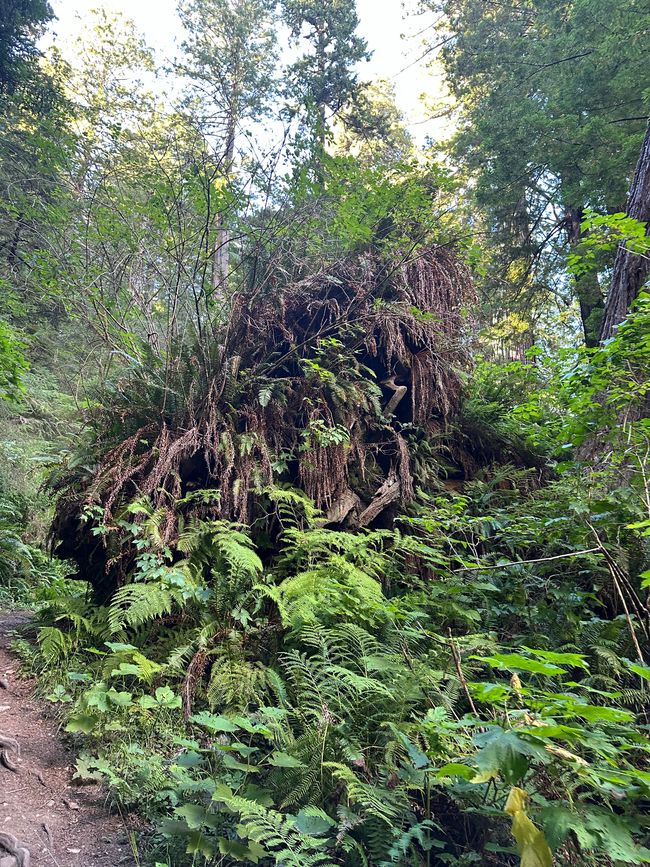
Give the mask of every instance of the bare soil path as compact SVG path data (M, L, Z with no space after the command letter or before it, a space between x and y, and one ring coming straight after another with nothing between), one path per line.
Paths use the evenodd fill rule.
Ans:
M0 763L0 867L133 867L134 862L126 828L120 818L110 813L105 802L105 795L100 786L77 786L72 782L73 758L64 745L56 723L48 714L48 704L33 696L33 684L17 678L18 661L8 650L12 632L29 621L28 614L0 612L0 737L4 739L8 764L16 764L13 772ZM18 851L12 857L8 852L14 845ZM16 741L20 749L20 757L17 762Z

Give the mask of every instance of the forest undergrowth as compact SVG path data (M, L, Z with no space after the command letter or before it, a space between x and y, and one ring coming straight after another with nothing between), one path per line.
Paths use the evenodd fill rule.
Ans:
M40 589L38 645L16 642L26 668L58 707L79 750L77 779L104 779L119 809L141 811L153 822L147 846L159 864L205 863L350 864L511 864L518 846L522 864L638 864L649 858L645 815L650 779L647 767L648 539L650 516L647 421L632 419L647 390L647 297L642 295L636 309L606 348L569 363L479 363L466 383L447 436L494 458L456 491L445 486L450 457L444 439L426 445L426 479L413 478L414 500L386 528L333 528L305 494L289 483L260 479L251 524L236 524L219 515L216 488L197 488L157 506L145 495L121 502L105 523L105 510L88 504L82 518L99 545L111 537L114 557L128 556L129 574L108 604L98 605L85 585L59 576ZM595 434L610 447L598 468L578 458ZM171 508L178 522L175 537L165 537ZM597 399L605 382L610 390L607 404ZM540 458L531 468L521 455ZM434 463L440 484L430 484Z
M38 43L54 15L46 0L10 0L0 50L0 607L32 609L35 639L17 636L12 648L49 703L75 756L75 782L101 781L115 810L138 815L140 864L150 867L466 867L613 867L650 863L650 411L650 209L650 130L647 126L647 8L636 0L527 1L512 5L418 0L412 13L422 61L443 70L451 109L426 108L449 122L448 139L416 143L388 81L361 79L369 52L353 0L179 0L179 57L163 64L130 20L99 9L73 46Z

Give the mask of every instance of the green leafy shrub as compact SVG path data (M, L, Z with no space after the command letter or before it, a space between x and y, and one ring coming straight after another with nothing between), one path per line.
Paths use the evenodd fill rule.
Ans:
M60 679L49 694L68 717L68 730L85 744L78 775L103 778L121 804L138 804L160 823L161 843L175 863L183 863L182 850L207 862L347 864L434 864L513 863L512 815L503 812L513 790L524 805L513 827L532 821L541 853L549 845L559 865L578 857L631 865L648 857L640 808L649 794L648 751L642 727L648 671L635 658L635 646L627 618L599 619L613 586L608 560L593 539L593 527L609 553L623 563L621 545L634 546L644 528L619 531L641 513L638 500L610 491L601 476L588 485L570 475L531 492L511 469L469 486L464 494L440 494L395 529L354 534L323 527L309 502L295 492L268 492L283 509L282 548L269 567L257 555L244 528L218 521L191 524L184 530L181 559L171 557L160 535L161 515L139 500L123 515L139 551L131 579L103 609L77 596L48 603L40 636L41 653ZM635 564L627 580L640 587L642 563ZM634 635L644 641L641 622L633 619ZM454 821L454 815L472 816L470 823Z

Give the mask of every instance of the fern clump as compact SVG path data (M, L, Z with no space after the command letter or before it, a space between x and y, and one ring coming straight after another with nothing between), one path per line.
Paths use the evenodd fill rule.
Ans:
M212 486L164 494L165 504L149 494L115 506L85 506L98 550L122 565L118 585L101 604L79 593L51 599L42 611L37 664L53 676L49 697L64 709L69 732L85 743L78 775L105 779L118 802L143 804L164 843L215 864L425 865L513 863L512 832L531 831L520 848L564 867L577 863L638 864L650 857L642 814L650 789L646 738L649 629L645 599L649 569L643 473L616 488L617 473L596 475L520 466L537 428L521 441L512 435L520 405L499 425L495 406L484 407L480 453L485 461L500 457L501 465L465 467L462 491L444 484L444 461L461 465L468 453L440 448L436 465L418 476L438 481L414 492L406 513L352 527L322 499L316 503L290 481L275 486L261 473L249 524L227 520L219 511L223 489ZM341 471L334 456L356 447L346 431L311 420L303 430L315 457L301 478L316 485L318 473ZM392 455L427 460L423 435L403 426ZM234 475L240 443L222 431L218 449ZM493 381L474 399L506 406ZM295 463L295 454L280 450L268 457L279 466ZM468 408L457 427L472 441ZM244 450L251 455L260 442L248 434ZM367 478L380 481L369 457ZM385 479L388 499L395 482Z

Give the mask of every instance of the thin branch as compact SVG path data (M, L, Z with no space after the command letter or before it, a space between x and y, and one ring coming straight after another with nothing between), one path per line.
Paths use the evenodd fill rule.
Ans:
M451 629L448 629L449 643L458 677L467 698L472 711L478 718L478 713L469 690L467 682L462 669L460 654L456 645Z
M647 122L649 118L647 115L641 115L639 116L633 116L614 119L606 122L609 124L613 124L626 122L631 121L640 121L642 120Z
M455 572L474 571L480 571L494 569L509 568L507 567L547 562L598 552L603 552L599 545L598 547L546 557L491 565L467 567L463 567L454 570Z
M646 663L637 637L636 632L623 590L618 576L622 571L610 553L603 544L597 531L592 524L588 522L589 527L597 541L601 552L605 558L615 589L623 608L631 639L639 661L642 665Z

